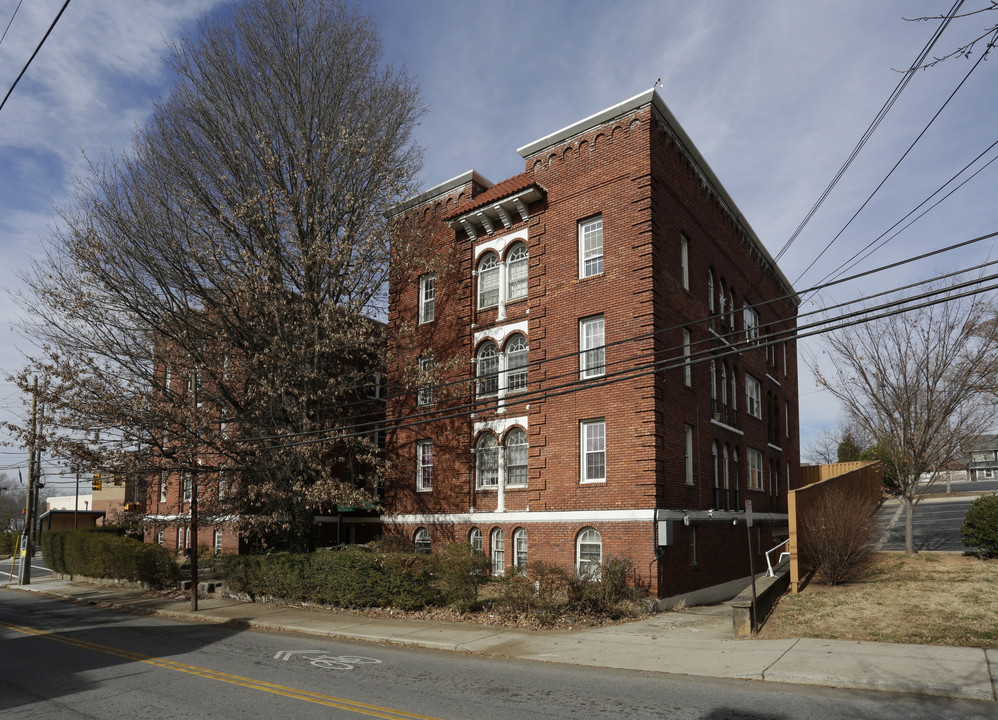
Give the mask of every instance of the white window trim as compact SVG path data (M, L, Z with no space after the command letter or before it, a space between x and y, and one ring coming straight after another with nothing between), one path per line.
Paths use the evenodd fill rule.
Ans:
M503 576L505 572L505 542L504 533L501 528L494 528L490 533L490 545L492 574L496 576Z
M421 377L421 383L417 390L417 405L421 406L432 405L434 402L434 384L431 378L423 384ZM419 357L418 366L421 375L433 372L434 366L434 358L430 356Z
M681 278L682 286L687 292L690 288L689 281L689 240L685 235L681 235L680 242L680 252Z
M580 482L583 484L590 484L605 483L607 478L607 446L606 423L605 418L595 418L580 422ZM603 446L601 451L593 451L593 454L601 453L603 457L603 473L602 477L594 478L588 478L587 475L588 466L587 459L590 453L587 447L587 434L588 428L602 427L602 434Z
M693 426L686 424L685 428L684 461L685 484L692 487L694 483L693 452L694 429Z
M760 381L750 374L746 373L745 377L746 407L746 413L758 419L762 419L761 392L762 387Z
M605 242L603 220L601 213L579 221L577 226L579 267L579 278L584 279L604 274ZM594 225L599 223L599 252L586 257L585 240L586 228ZM590 273L586 271L586 261L599 259L599 270Z
M763 491L763 456L762 452L754 448L746 447L746 457L748 469L748 487L750 490ZM753 482L754 477L758 478L757 482Z
M579 319L579 339L580 377L582 380L605 376L606 371L606 328L604 315L595 315ZM598 323L600 327L602 343L590 345L588 341L587 329L590 325L594 325Z
M602 536L597 529L590 527L586 527L579 531L576 537L576 570L579 575L584 575L596 580L601 580L603 549ZM594 533L598 540L599 554L598 560L587 560L583 562L581 550L584 536L590 533ZM589 540L584 544L591 545L596 545L596 542Z
M416 441L416 488L417 492L432 492L433 454L432 440L426 439ZM428 447L430 454L429 463L424 464L424 449ZM426 482L426 477L425 470L429 471L429 483Z
M502 279L503 272L501 272L502 262L496 253L488 252L478 259L476 266L477 288L477 310L488 309L499 306L500 302ZM483 280L484 273L489 273L490 283L493 287L488 288L489 293L495 292L495 302L484 301L484 294L485 290ZM494 261L495 265L483 271L482 266L488 260Z
M691 345L691 332L684 327L682 331L683 349L683 359L684 365L683 369L684 379L684 385L688 387L692 387Z
M519 573L525 574L528 566L528 556L529 552L528 535L525 528L520 527L513 531L514 566Z
M419 277L418 320L419 324L425 324L431 322L435 319L435 274L431 273ZM427 285L432 283L433 296L430 300L426 297Z

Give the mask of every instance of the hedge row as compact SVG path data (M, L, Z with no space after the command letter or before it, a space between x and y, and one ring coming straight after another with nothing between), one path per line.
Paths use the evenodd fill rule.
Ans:
M167 586L176 582L178 573L170 551L156 544L148 544L116 534L113 529L95 530L48 531L41 534L42 551L47 564L54 572L98 578L114 578L148 583L158 586Z
M439 564L436 556L372 551L364 548L351 548L333 552L317 552L308 554L274 553L263 555L224 555L219 557L216 566L221 573L229 591L247 593L253 596L269 596L300 602L304 601L341 607L395 607L401 609L416 609L441 602L442 596L434 581Z

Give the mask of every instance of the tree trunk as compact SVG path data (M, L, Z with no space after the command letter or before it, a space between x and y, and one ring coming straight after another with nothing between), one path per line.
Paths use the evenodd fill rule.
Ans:
M905 508L905 553L910 556L915 554L913 538L913 517L914 503L910 497L904 496L903 501Z

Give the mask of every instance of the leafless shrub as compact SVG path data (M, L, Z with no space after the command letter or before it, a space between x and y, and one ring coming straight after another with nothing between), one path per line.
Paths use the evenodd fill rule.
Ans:
M837 585L858 579L868 570L873 558L873 542L876 525L875 518L876 500L858 493L852 493L842 487L830 487L809 506L800 520L800 546L803 553L813 564L817 581L830 585Z

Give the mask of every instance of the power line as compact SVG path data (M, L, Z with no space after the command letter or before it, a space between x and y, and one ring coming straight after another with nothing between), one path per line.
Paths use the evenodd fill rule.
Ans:
M66 0L36 48L20 72L3 99L0 103L0 110L2 110L8 99L47 39L70 2L70 0Z
M911 65L869 125L845 161L787 241L776 255L774 259L777 263L792 245L845 173L896 102L913 77L916 69L923 63L931 50L960 8L965 0L957 0Z
M0 35L0 45L3 42L23 1L24 0L19 0L19 1L13 12L9 21L2 35Z
M865 208L896 170L925 134L980 64L985 58L987 54L983 54L971 68L960 82L890 170L846 223L802 272L798 276L794 283L798 282L830 248ZM994 35L998 38L998 30Z

